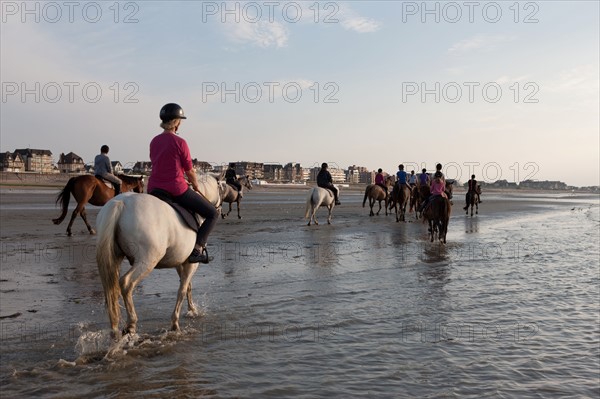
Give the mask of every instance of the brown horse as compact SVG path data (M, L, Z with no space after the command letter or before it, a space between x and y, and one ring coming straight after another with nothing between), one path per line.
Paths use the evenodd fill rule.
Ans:
M72 236L71 228L76 217L79 214L86 225L90 234L95 234L94 230L88 222L85 207L86 202L98 206L102 206L107 202L114 197L114 189L109 187L102 181L92 175L81 175L70 179L57 197L56 204L61 203L62 211L61 215L57 218L52 220L54 224L59 224L66 218L71 193L77 202L77 205L73 213L67 228L67 235ZM117 175L122 182L121 188L122 192L133 191L139 193L143 192L143 178L124 175Z
M480 201L481 188L479 184L475 192L467 192L466 197L466 203L467 205L462 209L466 211L466 215L468 215L469 213L469 207L470 205L470 215L472 218L473 214L473 207L476 207L475 214L478 214L478 205Z
M446 180L446 192L447 198L440 196L433 197L425 208L422 213L424 219L428 221L431 240L433 243L435 234L437 233L439 241L445 244L447 232L451 211L453 187L454 180Z
M393 206L395 210L396 217L396 221L399 222L400 220L405 221L406 206L408 205L410 198L411 194L411 190L407 185L403 184L399 188L400 184L395 184L391 196L391 203L390 208ZM400 209L400 213L398 212L398 208Z
M442 196L435 196L423 212L423 216L429 222L430 241L433 242L436 232L440 242L446 244L446 237L451 210L450 200Z
M409 213L414 209L415 213L415 218L418 220L420 217L421 212L418 211L424 199L428 197L429 193L429 186L422 186L416 185L411 189L410 206Z
M240 202L242 198L239 193L243 193L243 188L245 187L251 190L252 186L250 179L248 175L237 178L242 186L242 191L238 193L237 189L230 185L223 182L223 195L222 203L229 203L229 211L221 214L223 219L231 213L232 209L232 204L234 201L237 205L238 218L241 219L240 210Z
M379 215L381 208L381 201L384 201L385 207L385 211L386 217L388 214L387 209L388 211L389 187L392 186L394 178L393 176L387 176L384 183L387 188L388 186L388 192L387 196L384 189L380 186L376 184L369 184L366 188L362 206L364 209L367 198L369 199L370 212L370 216L374 216L373 207L378 200L379 207L378 212L375 214Z

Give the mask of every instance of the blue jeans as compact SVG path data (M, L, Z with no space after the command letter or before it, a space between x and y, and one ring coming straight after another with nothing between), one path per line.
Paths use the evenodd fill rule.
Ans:
M196 244L202 246L206 245L209 234L214 228L218 219L218 213L216 208L206 198L190 188L180 196L173 197L173 201L198 214L205 219L205 220L199 228L197 233Z

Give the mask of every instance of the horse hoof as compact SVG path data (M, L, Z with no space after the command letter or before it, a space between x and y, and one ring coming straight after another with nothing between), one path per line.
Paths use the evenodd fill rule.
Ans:
M68 231L67 232L67 236L70 236L68 237L72 236L72 232Z
M242 219L242 217L240 216L238 216L238 219Z
M133 326L128 326L128 327L123 329L122 334L125 335L130 334L132 335L136 333L136 328Z
M95 235L96 233L97 232L93 229L92 229L88 232L92 235Z

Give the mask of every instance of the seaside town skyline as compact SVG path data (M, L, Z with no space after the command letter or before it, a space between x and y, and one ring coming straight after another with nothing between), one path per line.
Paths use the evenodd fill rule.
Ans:
M26 148L9 151L0 151L0 172L31 173L45 173L49 174L64 173L74 174L93 173L93 162L85 162L83 158L73 152L61 153L55 163L52 151L48 150ZM308 166L295 162L280 163L231 160L219 163L209 162L193 158L194 169L200 172L222 173L233 162L236 166L236 174L241 175L246 175L258 182L285 183L301 183L312 182L316 180L316 175L321 167L319 163ZM501 188L532 188L556 190L561 190L581 188L591 191L598 191L598 186L573 186L559 180L540 180L529 178L519 181L512 181L505 179L490 180L480 176L476 179L485 186ZM346 183L353 184L372 184L377 170L363 166L351 165L344 168L330 161L329 168L335 183L340 184ZM111 160L115 173L150 175L151 171L151 161L132 161L123 163L118 160ZM461 176L453 176L451 171L445 175L449 178L457 180L459 184L466 184L471 175L467 175L466 179L462 179L462 171L456 170ZM418 176L423 168L410 169L418 164L408 162L405 169L410 174L413 170ZM396 171L384 171L383 174L395 176ZM493 166L496 178L498 174L497 166ZM459 164L450 164L449 168L456 168ZM434 168L426 168L430 173ZM472 169L476 165L468 164Z

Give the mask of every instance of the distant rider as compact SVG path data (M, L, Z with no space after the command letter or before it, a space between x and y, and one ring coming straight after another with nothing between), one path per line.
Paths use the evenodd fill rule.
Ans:
M468 182L468 189L465 198L466 204L464 208L463 206L463 210L467 210L467 209L470 204L471 196L475 194L477 194L477 180L475 179L475 175L473 174Z
M375 177L375 184L381 187L385 192L387 198L388 195L388 188L385 183L385 178L384 176L381 167L380 169L379 167L378 172Z
M113 170L111 162L108 156L109 148L107 145L101 145L101 153L95 157L94 162L94 172L96 176L99 176L108 181L114 184L115 196L120 195L122 181L113 174Z
M237 189L239 197L242 198L242 186L238 179L235 168L236 164L232 162L233 163L230 163L228 168L226 171L225 175L226 183L231 185L235 187Z
M398 189L402 185L404 185L410 188L410 186L408 186L407 175L406 171L404 171L404 165L400 164L398 168L399 168L398 172L396 174L397 180L396 184L398 184Z
M338 198L338 190L333 184L333 180L331 175L328 169L328 163L322 163L321 169L317 176L317 183L318 187L319 187L331 190L333 192L335 201L335 205L341 205L341 204Z

